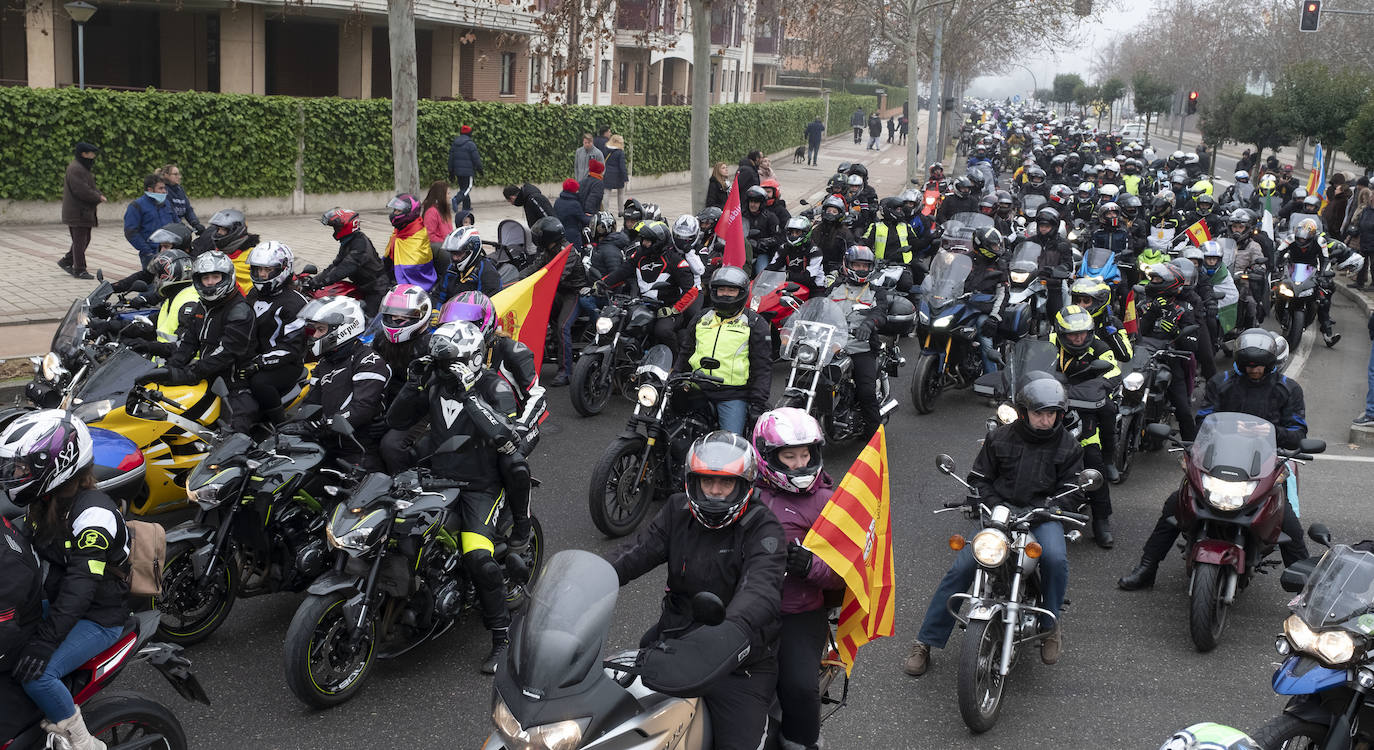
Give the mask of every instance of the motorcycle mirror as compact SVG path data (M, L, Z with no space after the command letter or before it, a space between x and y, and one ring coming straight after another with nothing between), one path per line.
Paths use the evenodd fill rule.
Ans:
M304 266L301 272L307 275L313 275L318 273L318 268L313 264L308 264Z
M941 453L937 455L936 460L937 469L942 473L952 476L956 473L956 464L950 455Z
M1325 451L1327 446L1324 440L1309 438L1305 438L1300 441L1299 450L1304 453L1321 453Z
M354 431L350 422L344 417L339 419L331 419L329 422L329 430L337 434L345 436L351 436Z
M713 371L719 368L721 363L716 359L709 357L704 357L700 360L699 369L707 371Z
M710 592L703 591L695 594L691 600L692 617L694 622L705 625L719 625L724 621L726 613L725 606L718 596Z
M1145 427L1146 433L1156 438L1165 439L1170 438L1171 430L1167 424L1157 423L1151 423Z
M1097 469L1086 469L1078 474L1077 482L1082 489L1089 491L1094 491L1101 488L1103 483L1103 476Z
M105 279L103 273L103 269L98 269L96 274L96 278L98 282L103 282Z
M1323 523L1313 523L1308 530L1308 535L1311 540L1325 547L1331 547L1332 541L1332 536L1330 530Z

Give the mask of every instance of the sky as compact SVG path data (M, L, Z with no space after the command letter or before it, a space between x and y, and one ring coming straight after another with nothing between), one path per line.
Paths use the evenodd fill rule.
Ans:
M1073 49L1028 56L1021 60L1030 69L1039 88L1049 88L1055 75L1062 73L1077 73L1093 84L1093 62L1096 50L1146 20L1154 0L1119 0L1103 12L1103 20L1095 22L1082 22L1081 44ZM1009 74L1001 76L985 76L973 80L967 90L968 95L1000 98L1017 94L1026 98L1035 87L1032 82L1032 75L1022 68L1012 68Z

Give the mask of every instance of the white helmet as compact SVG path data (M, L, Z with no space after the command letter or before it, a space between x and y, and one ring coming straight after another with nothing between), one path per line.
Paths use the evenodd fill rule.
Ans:
M68 412L58 409L47 409L24 414L13 420L0 436L0 486L16 506L26 506L65 483L92 463L94 454L91 436L85 423Z
M411 284L399 284L391 289L384 298L380 306L380 313L383 333L388 341L395 344L408 341L429 324L433 310L433 306L429 295L419 286Z
M293 273L293 253L287 245L276 241L262 241L249 252L248 261L252 283L259 292L271 297L284 290L291 280Z
M700 237L701 232L700 223L696 216L691 214L683 214L676 219L671 228L674 246L681 252L686 252L692 249Z
M203 302L210 303L217 302L230 296L236 288L237 283L233 261L222 252L216 250L202 253L194 259L192 267L192 283ZM202 278L209 274L221 274L217 283L206 285L202 283Z
M312 355L319 357L356 339L364 333L366 322L362 308L358 301L349 297L325 297L310 301L299 313L298 319L305 323L306 333Z

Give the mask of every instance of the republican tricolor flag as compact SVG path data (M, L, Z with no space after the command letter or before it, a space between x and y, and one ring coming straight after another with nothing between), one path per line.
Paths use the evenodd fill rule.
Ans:
M890 515L890 499L884 426L880 427L845 476L805 538L804 545L845 581L846 589L836 633L838 651L847 673L851 673L858 648L877 637L890 636L894 633L894 583Z
M541 269L495 294L492 298L501 330L529 347L534 357L537 372L542 362L545 338L552 305L571 247L570 243Z
M725 244L722 261L723 265L744 268L746 253L741 200L737 180L732 183L728 197L723 209L722 216L717 222L714 229L715 234L723 239Z
M1199 220L1185 230L1186 234L1194 245L1200 247L1206 242L1212 240L1212 234L1204 218Z

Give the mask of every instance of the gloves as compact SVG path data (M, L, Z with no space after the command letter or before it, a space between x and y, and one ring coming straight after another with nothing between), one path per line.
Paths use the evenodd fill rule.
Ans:
M853 333L853 338L857 341L864 342L869 341L876 328L876 323L871 319L865 319L856 326Z
M315 275L300 281L300 287L301 291L307 294L313 293L323 286Z
M251 362L237 370L235 379L241 381L246 381L259 372L262 366L257 362Z
M787 547L786 568L786 574L793 576L804 577L808 575L815 557L813 553L794 541Z
M592 287L581 287L578 291L579 297L587 297L592 295Z
M480 369L471 367L464 363L455 363L450 366L450 371L464 390L469 390L475 385L481 374Z
M171 371L167 368L157 368L136 376L133 383L138 386L143 386L152 383L160 383L167 382L167 378Z
M309 421L294 421L281 425L278 429L278 433L286 435L305 435L313 432L315 428Z
M980 327L980 334L987 338L994 338L997 332L1000 324L1000 318L993 316L988 316L982 323Z
M591 295L601 297L609 295L609 288L602 279L597 279L591 283Z
M1160 331L1171 336L1175 334L1178 330L1178 322L1172 318L1162 317L1158 322L1158 326Z
M406 385L418 388L422 387L425 384L427 371L430 364L430 357L421 357L411 361L407 366L406 379Z
M661 318L671 317L679 312L672 306L666 305L659 308L656 313L656 317Z
M30 641L21 651L11 671L13 679L20 683L30 682L41 677L46 669L52 655L56 647L43 641Z

